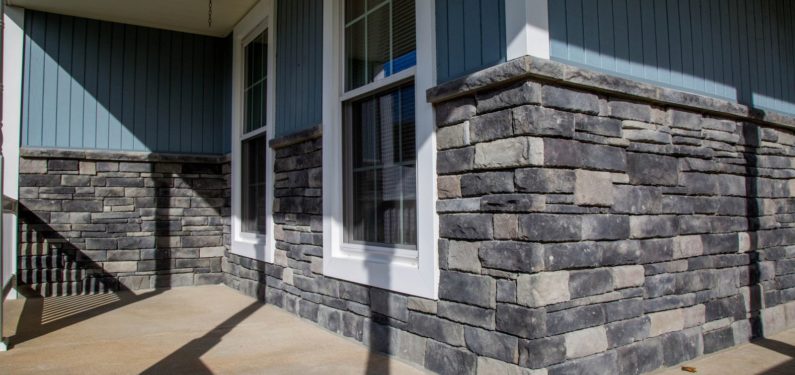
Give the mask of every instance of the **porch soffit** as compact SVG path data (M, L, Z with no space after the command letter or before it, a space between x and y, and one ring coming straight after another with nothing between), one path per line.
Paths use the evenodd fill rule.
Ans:
M220 37L225 37L231 32L234 26L248 11L258 0L212 0L212 26L208 26L208 8L209 0L74 0L67 1L59 0L6 0L7 4L28 9L87 18L142 26Z

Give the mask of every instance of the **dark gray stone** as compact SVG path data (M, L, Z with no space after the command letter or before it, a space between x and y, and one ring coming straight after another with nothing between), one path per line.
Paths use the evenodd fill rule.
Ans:
M574 118L576 131L579 132L585 132L607 137L621 137L622 133L622 125L621 121L615 119L581 114L576 114Z
M676 291L676 277L672 274L665 273L663 274L648 276L645 278L644 287L646 298L654 298L675 293Z
M548 368L548 375L593 375L616 374L620 373L618 368L616 354L615 350L605 353L565 362L561 364Z
M674 186L678 184L679 177L678 168L678 162L676 158L654 154L638 153L627 153L627 172L629 176L631 185L651 185Z
M517 288L515 280L502 280L498 279L497 281L496 298L497 302L516 303L517 295ZM793 284L795 287L795 277L793 277Z
M539 104L541 101L541 85L537 83L528 81L524 81L506 88L502 88L477 95L477 108L479 113L483 113L505 108L518 106L526 104Z
M470 327L464 327L466 345L470 350L479 355L497 359L509 363L515 363L518 359L518 340L516 337L496 332Z
M464 273L447 271L442 271L440 276L439 287L439 297L442 299L470 304L483 307L494 307L496 300L496 284L495 280L489 277Z
M437 173L442 174L458 173L472 170L474 163L475 151L475 147L467 147L441 151L437 153Z
M626 299L607 303L604 304L605 313L607 322L611 322L621 320L628 319L640 316L644 313L643 299Z
M501 241L482 242L479 251L479 255L481 263L484 267L500 269L509 271L526 272L537 272L543 270L544 266L544 259L543 246L525 242Z
M573 138L575 128L574 121L574 117L571 113L559 111L551 109L530 105L513 109L513 132L518 135L528 135L557 136L569 138Z
M404 322L408 320L407 297L402 295L375 288L370 288L370 304L372 311Z
M597 96L589 93L561 88L556 86L546 85L542 91L543 103L545 107L557 108L579 112L593 114L599 114L599 100Z
M510 193L514 191L514 177L513 172L484 172L482 173L474 173L461 176L460 184L461 186L461 192L463 196L477 196L496 193Z
M509 304L497 304L496 311L496 330L524 338L531 339L538 338L546 336L546 312L542 309L530 309Z
M613 280L611 270L604 268L603 269L574 271L569 272L569 291L572 299L606 293L613 290Z
M694 328L694 329L670 333L662 336L663 348L663 362L665 366L672 366L692 359L702 354L703 343L700 328Z
M445 301L438 302L438 316L458 322L491 330L495 329L495 309L489 309L463 304Z
M709 354L735 345L732 327L724 327L716 330L704 333L703 338L703 350L704 354Z
M591 242L579 242L577 243L551 244L544 245L544 252L546 259L545 264L545 268L550 271L573 268L588 267L592 267L600 265L602 261L602 247Z
M575 215L534 214L533 214L519 216L519 231L521 239L533 242L553 242L576 241L581 240L581 233L582 217Z
M463 325L439 318L435 316L409 311L408 330L414 333L456 346L463 346L465 343L463 329Z
M605 323L605 315L602 305L588 305L559 311L551 312L547 314L546 325L546 330L549 335L554 335L574 331L599 325Z
M535 369L544 368L564 361L566 354L565 340L563 336L556 336L532 340L520 340L519 347L519 365Z
M511 111L506 110L473 117L469 122L470 140L473 143L483 142L510 137L513 133L513 116Z
M619 369L619 373L633 375L637 375L650 372L662 366L663 360L662 346L660 340L656 339L649 339L630 345L622 347L617 350L617 354Z
M609 103L610 115L621 119L641 121L642 122L649 122L651 119L651 109L650 105L618 100L611 100Z
M428 339L425 355L425 367L432 372L445 375L475 374L477 365L477 356L468 351L460 350Z
M582 240L612 240L625 239L629 237L630 231L629 217L621 215L588 215L582 217Z
M515 171L515 181L517 190L522 192L543 193L570 193L574 191L575 177L575 172L571 170L553 169L529 168L527 169L519 169Z
M451 215L441 215L439 219L440 227L439 231L441 237L453 239L467 239L471 240L484 239L491 239L493 236L493 230L492 215L486 214L453 214Z
M648 317L644 316L638 318L611 323L606 326L606 331L609 348L613 348L628 345L634 342L642 340L648 337L650 326L650 321Z

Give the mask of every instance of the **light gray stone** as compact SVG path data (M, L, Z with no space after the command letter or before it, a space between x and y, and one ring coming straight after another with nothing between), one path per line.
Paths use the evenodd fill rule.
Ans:
M488 168L486 169L516 167L536 165L542 165L544 160L544 143L540 138L524 137L518 137L516 138L502 139L490 142L477 144L475 147L475 155L474 166L477 168Z
M631 265L627 266L619 266L611 268L613 281L613 285L614 289L619 289L642 286L645 280L645 274L644 267L640 265Z
M575 198L575 203L579 205L596 206L609 206L613 204L614 200L613 187L611 174L607 172L598 172L583 170L578 170L575 172L576 180L574 192Z
M570 301L569 282L569 271L559 271L557 272L545 272L534 274L523 274L517 280L517 299L519 304L531 307L539 307L562 302Z
M579 358L606 351L608 348L607 336L604 326L598 326L568 333L564 335L566 348L566 358L569 359Z
M658 336L666 333L678 331L684 329L684 315L682 309L673 309L675 310L662 311L648 314L650 321L649 337L653 337Z

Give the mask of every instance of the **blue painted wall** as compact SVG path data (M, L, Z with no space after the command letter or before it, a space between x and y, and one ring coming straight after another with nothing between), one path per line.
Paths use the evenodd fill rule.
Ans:
M24 56L22 146L38 147L213 154L226 152L229 148L229 119L224 86L231 76L225 62L231 54L228 47L229 40L31 11L26 13Z
M503 0L436 0L436 31L437 67L437 82L441 83L505 61L506 44L505 39L505 12Z
M322 21L322 0L279 0L277 4L276 78L275 131L277 137L291 134L320 124L322 120Z
M683 90L736 101L757 108L795 114L795 2L784 0L549 0L551 56L556 60Z

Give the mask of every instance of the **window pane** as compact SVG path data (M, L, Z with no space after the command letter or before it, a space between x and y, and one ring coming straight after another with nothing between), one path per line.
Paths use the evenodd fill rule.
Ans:
M401 71L416 65L416 38L415 15L415 0L394 0L392 18L392 24L394 28L393 35L393 66L391 72L393 74Z
M410 84L405 86L359 100L347 104L347 114L345 124L345 162L344 167L345 213L345 241L351 243L370 243L416 249L416 171L414 147L414 85Z
M244 88L244 121L243 132L247 133L265 126L266 112L266 98L265 96L267 84L267 30L265 30L249 43L245 47Z
M242 171L241 230L247 233L266 234L266 149L267 145L266 140L266 135L264 134L242 142Z
M416 65L416 46L415 5L414 0L376 0L362 1L346 0L345 33L345 56L346 90L351 90L369 83L379 80Z

